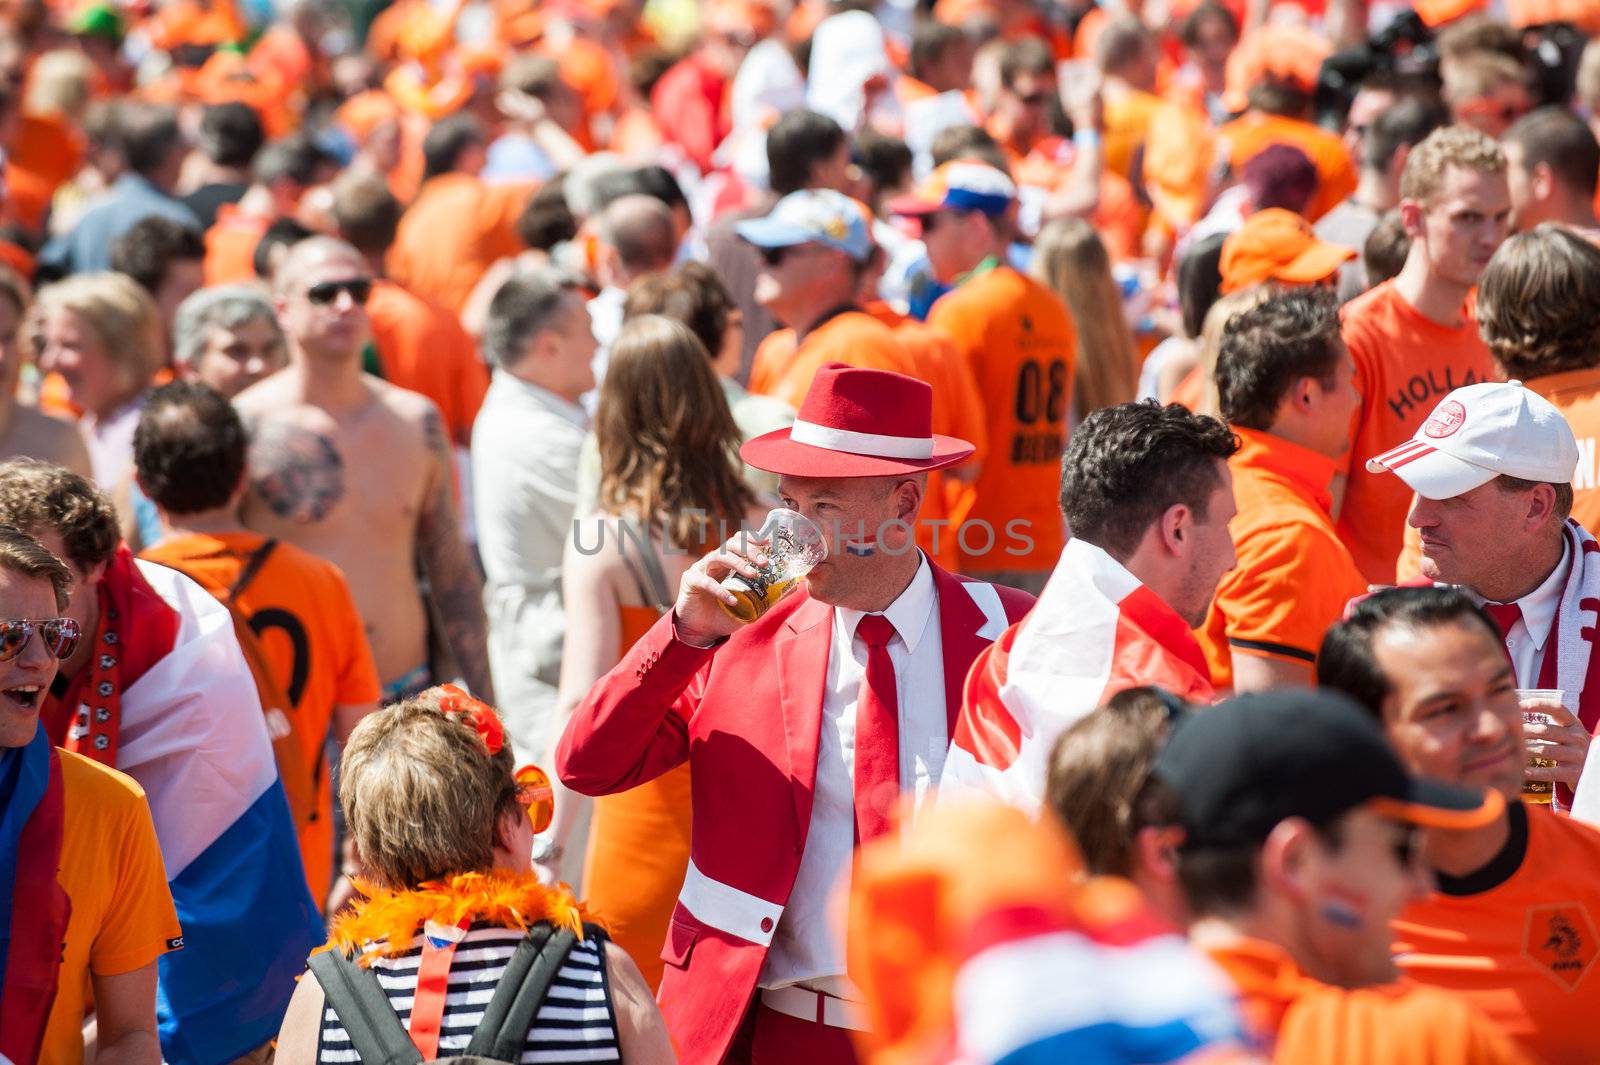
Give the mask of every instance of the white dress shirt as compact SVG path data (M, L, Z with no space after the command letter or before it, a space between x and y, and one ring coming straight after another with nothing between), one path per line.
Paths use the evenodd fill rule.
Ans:
M772 941L758 984L767 989L802 983L813 989L852 999L862 997L845 976L843 941L830 912L835 892L848 887L855 829L853 792L857 701L867 665L868 647L855 633L863 612L834 607L832 625L811 818L796 880ZM896 630L887 647L895 671L898 712L899 762L902 791L912 793L919 808L937 784L949 745L938 593L925 557L910 585L883 613Z
M597 345L591 366L595 382L595 387L581 397L580 403L591 419L597 411L599 393L609 365L609 350L622 329L627 289L609 285L587 303L591 321L591 330Z
M1559 611L1571 561L1569 548L1564 537L1562 559L1542 584L1526 596L1515 601L1521 611L1521 617L1506 634L1505 643L1514 667L1518 688L1538 688L1544 655ZM1481 605L1488 601L1472 591L1472 598Z
M565 621L561 592L562 559L575 517L577 467L589 419L578 405L497 368L473 428L471 455L475 513L484 570L489 659L501 714L519 760L534 761L547 757L551 741Z

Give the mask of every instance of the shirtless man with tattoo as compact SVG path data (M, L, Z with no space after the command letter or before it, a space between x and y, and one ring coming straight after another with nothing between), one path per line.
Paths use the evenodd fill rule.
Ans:
M452 456L440 413L432 401L362 372L361 353L370 331L364 305L373 281L365 259L349 244L317 236L295 245L276 274L274 304L289 344L290 365L244 391L234 401L251 433L250 484L241 513L246 526L331 560L343 570L367 628L386 702L428 687L437 680L429 672L429 618L419 581L424 578L447 644L473 693L492 702L480 579L459 527L452 495Z

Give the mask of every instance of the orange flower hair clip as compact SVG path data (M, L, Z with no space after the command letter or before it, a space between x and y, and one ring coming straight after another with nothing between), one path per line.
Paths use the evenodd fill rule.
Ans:
M456 685L447 684L440 686L444 694L439 703L440 711L447 715L461 715L472 724L482 739L488 752L491 756L499 753L504 745L504 728L494 709L485 703L471 696Z

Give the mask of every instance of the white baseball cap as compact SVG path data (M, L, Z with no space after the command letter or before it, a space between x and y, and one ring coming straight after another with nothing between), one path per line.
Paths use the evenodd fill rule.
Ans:
M1436 407L1411 440L1365 462L1370 473L1393 472L1424 499L1441 500L1460 496L1502 475L1535 482L1562 483L1573 480L1579 456L1573 432L1562 414L1549 402L1517 381L1480 383L1459 388L1449 393Z

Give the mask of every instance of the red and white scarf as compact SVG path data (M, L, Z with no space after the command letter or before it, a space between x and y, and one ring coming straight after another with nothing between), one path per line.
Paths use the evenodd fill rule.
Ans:
M97 588L100 616L92 636L89 659L59 697L53 689L40 714L53 743L108 766L116 767L121 731L122 695L172 649L180 624L176 613L145 580L126 545L120 545Z
M1046 588L1028 617L1010 628L975 661L966 681L963 703L940 784L942 795L982 792L1032 811L1042 802L1049 753L1060 733L1121 689L1143 685L1156 685L1187 701L1208 703L1215 697L1204 655L1188 626L1175 611L1101 548L1075 538L1067 544Z

